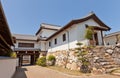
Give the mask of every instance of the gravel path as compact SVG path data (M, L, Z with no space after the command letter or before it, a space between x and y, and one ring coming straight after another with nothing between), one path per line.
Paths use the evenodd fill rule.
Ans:
M15 74L13 78L120 78L120 76L108 75L104 74L106 75L101 75L87 76L75 76L64 74L64 73L49 69L44 67L36 66L25 66L23 67L18 69Z

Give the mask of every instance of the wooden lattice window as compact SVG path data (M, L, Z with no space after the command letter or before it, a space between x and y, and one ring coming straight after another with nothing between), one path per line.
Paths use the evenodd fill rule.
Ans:
M18 47L25 47L30 48L34 48L34 43L20 43L19 42Z

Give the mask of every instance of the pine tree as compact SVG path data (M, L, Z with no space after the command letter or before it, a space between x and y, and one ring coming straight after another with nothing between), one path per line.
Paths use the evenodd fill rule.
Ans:
M76 53L78 57L78 59L81 63L82 65L80 67L80 71L84 73L89 73L90 71L89 66L90 64L88 59L87 56L89 49L88 51L88 47L81 47L82 45L82 43L77 43L76 46L77 44L78 48L76 48Z

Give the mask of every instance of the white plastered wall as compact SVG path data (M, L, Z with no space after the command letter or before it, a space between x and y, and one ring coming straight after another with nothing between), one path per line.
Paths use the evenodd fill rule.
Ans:
M56 30L44 29L43 29L38 33L37 37L41 37L39 36L44 37L48 37L55 33L56 31Z
M65 30L54 37L48 41L47 40L47 48L48 52L53 52L59 50L68 50L69 47L69 49L77 47L76 44L77 42L81 42L85 45L88 45L88 41L89 40L85 39L85 37L86 23L88 25L95 26L99 26L99 24L97 24L93 19L89 19L91 20L88 20L84 22L77 24L75 24L67 29L68 30ZM102 40L101 31L97 31L98 37L99 46L100 45L102 45ZM62 36L65 32L66 34L66 40L64 43L62 40ZM54 39L57 38L57 43L55 46L54 42ZM48 46L49 45L49 41L51 41L51 47ZM68 31L69 33L69 43L68 40Z
M38 42L34 41L28 41L20 40L16 40L16 43L14 44L16 49L17 47L18 49L18 44L21 43L34 43L34 48L40 48L40 44ZM24 48L24 47L23 46L23 48Z
M77 33L78 37L78 41L82 41L81 42L85 40L85 39L86 26L85 25L95 26L99 26L100 25L96 23L93 19L90 19L86 21L81 23L77 24L78 30L77 29L78 35ZM102 45L102 40L101 31L97 31L98 39L99 45ZM88 45L86 43L83 44Z
M76 46L77 40L77 34L76 36L77 32L76 33L77 29L76 25L74 25L74 26L69 28L66 30L65 30L59 34L48 41L47 40L47 45L48 52L53 52L59 50L67 50L73 48L77 47ZM66 41L63 41L63 34L66 34ZM54 39L57 38L57 44L54 44ZM51 41L51 47L48 46L49 45L49 41ZM69 35L69 41L68 38L68 33Z

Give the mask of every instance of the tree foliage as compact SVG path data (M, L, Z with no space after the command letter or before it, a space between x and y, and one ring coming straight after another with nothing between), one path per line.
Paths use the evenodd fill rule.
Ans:
M78 59L81 63L82 64L80 68L80 71L84 73L86 73L90 72L89 65L90 65L89 60L87 57L88 51L89 51L87 47L81 47L82 43L79 43L75 44L79 47L76 48L76 53L78 57Z
M38 58L36 63L37 65L45 67L46 65L46 57L44 56L40 58Z
M47 60L50 61L55 60L55 56L51 55L49 55Z
M47 65L51 66L55 65L56 60L55 56L51 55L49 55L47 59Z
M10 55L10 57L14 58L18 57L17 56L16 52L11 52Z
M89 27L86 29L85 38L91 40L93 39L93 32L94 34L93 29L93 27Z

